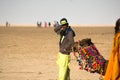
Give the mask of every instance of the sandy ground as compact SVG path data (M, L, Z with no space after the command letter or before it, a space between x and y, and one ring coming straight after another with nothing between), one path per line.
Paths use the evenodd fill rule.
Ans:
M6 28L4 27L0 27L0 80L57 80L58 76L58 67L56 63L57 55L58 51L59 35L58 35L54 32L53 28L43 28L31 27L27 28L23 27L10 27ZM92 40L95 44L102 56L103 55L106 58L104 59L109 59L109 55L111 51L112 43L113 42L114 30L112 27L90 28L85 27L77 28L73 27L75 28L73 28L76 33L75 41L86 38L91 38ZM78 63L76 61L73 55L71 53L71 62L70 66L71 72L71 80L99 80L99 74L95 73L90 73L79 69Z

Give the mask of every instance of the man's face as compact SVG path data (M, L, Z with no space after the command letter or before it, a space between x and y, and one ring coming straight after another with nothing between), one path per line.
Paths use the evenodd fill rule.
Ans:
M67 26L65 24L63 27L62 25L62 30L66 30Z

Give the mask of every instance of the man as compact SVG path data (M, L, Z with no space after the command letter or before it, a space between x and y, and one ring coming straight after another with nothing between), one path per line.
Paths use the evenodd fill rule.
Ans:
M74 38L75 34L71 27L69 25L69 23L68 23L66 18L62 18L60 21L61 26L60 24L60 26L55 28L54 31L58 34L60 34L59 48L58 57L57 63L59 66L59 76L58 80L70 80L70 71L69 67L70 61L70 52L71 46L74 42Z

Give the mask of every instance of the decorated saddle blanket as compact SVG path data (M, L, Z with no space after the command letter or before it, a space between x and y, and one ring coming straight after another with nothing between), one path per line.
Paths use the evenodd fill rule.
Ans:
M81 43L79 49L78 47L78 51L79 55L77 60L79 64L79 68L82 70L85 70L93 73L96 72L100 74L104 74L104 69L106 61L102 55L100 54L98 50L95 46L91 41L90 39L88 40L87 38L86 40L82 40L84 43L79 42ZM87 44L86 42L87 40Z

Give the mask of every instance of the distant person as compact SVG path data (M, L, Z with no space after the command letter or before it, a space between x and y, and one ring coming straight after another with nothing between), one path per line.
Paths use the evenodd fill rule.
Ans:
M57 27L56 26L54 30L56 33L61 32L59 33L60 35L59 49L57 63L59 67L59 75L58 80L70 80L70 70L69 66L70 62L70 55L71 51L70 50L71 46L74 42L74 38L75 34L71 27L69 25L66 18L62 18L60 21L61 25Z
M37 22L37 27L41 27L42 23L43 22L38 23L40 22Z
M39 27L39 22L37 22L37 27Z
M114 41L113 39L114 43L113 41L112 51L110 55L109 64L108 62L107 70L105 75L104 80L120 80L120 18L116 21L116 25L114 29L115 29Z
M45 22L45 28L47 28L47 22Z
M6 21L6 27L10 26L9 25L8 21Z
M50 28L51 24L51 23L49 22L48 24Z
M41 27L42 26L42 22L40 22L39 26Z
M55 29L57 27L59 27L59 25L58 21L55 21L54 24Z

